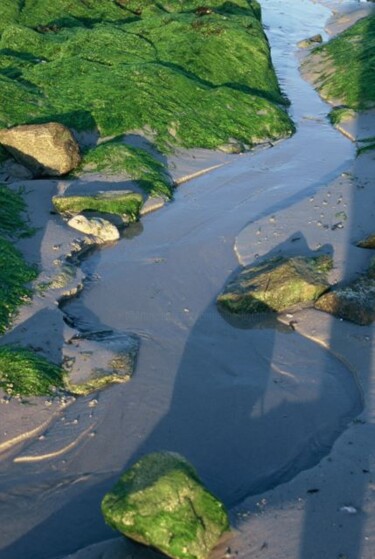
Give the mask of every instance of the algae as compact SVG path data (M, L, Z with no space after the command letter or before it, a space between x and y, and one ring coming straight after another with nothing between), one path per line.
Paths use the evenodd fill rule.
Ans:
M249 313L279 312L299 304L314 301L329 287L326 277L332 266L332 258L327 256L320 256L311 258L297 257L289 258L273 258L265 261L258 265L245 267L234 280L229 283L217 299L218 305L225 310L237 314Z
M7 126L26 123L56 121L77 129L91 129L95 123L102 136L122 134L131 130L150 130L154 144L164 151L173 146L216 148L234 138L246 148L265 140L285 137L293 133L293 125L282 107L286 102L279 88L270 57L269 46L260 22L259 4L249 0L234 0L230 3L217 0L204 3L209 13L203 17L198 13L199 1L157 3L146 1L117 2L93 0L75 3L64 0L29 0L19 4L19 10L11 10L0 40L0 125Z
M31 234L32 230L28 225L24 218L25 204L20 192L15 192L11 190L4 185L0 185L0 334L5 332L20 305L27 301L31 294L31 290L26 286L29 282L36 278L37 274L36 268L26 263L21 254L9 239L14 239Z
M56 210L62 214L71 216L76 215L84 211L93 211L110 214L118 215L125 218L130 221L134 221L138 219L141 206L142 206L142 197L139 193L129 192L115 191L113 192L105 192L94 195L70 196L53 196L52 202Z
M223 532L229 529L227 513L221 503L203 487L193 467L183 458L177 454L169 452L160 452L145 456L123 474L118 482L102 501L102 511L107 524L135 540L157 548L171 557L190 559L205 559Z
M146 192L152 196L162 196L168 199L172 197L172 186L170 181L166 175L163 164L158 161L143 149L130 146L125 144L120 140L115 139L99 145L86 151L83 158L81 167L76 171L78 174L87 170L91 172L100 172L104 171L108 174L127 173L131 179L135 180L141 187Z
M11 346L0 346L0 386L8 396L37 396L54 394L56 390L64 387L64 372L60 367L50 362L43 357L26 348Z
M351 27L324 45L316 48L307 60L307 66L319 63L320 70L316 85L321 96L331 102L344 104L349 108L356 110L364 110L375 106L375 74L374 70L375 60L375 15L371 15L360 20Z

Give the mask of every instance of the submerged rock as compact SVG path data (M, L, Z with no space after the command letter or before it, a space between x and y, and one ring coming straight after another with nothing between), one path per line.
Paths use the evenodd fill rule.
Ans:
M17 126L9 129L0 130L0 142L14 157L18 161L32 171L35 176L41 175L54 176L64 175L77 167L81 160L79 147L70 130L61 124L52 122L47 124Z
M327 312L336 316L360 325L370 325L375 319L375 266L373 262L367 273L362 276L357 280L342 288L336 289L325 294L315 303L315 308L319 310Z
M332 259L328 255L318 257L310 257L274 258L267 260L257 266L249 266L243 269L236 278L227 285L223 293L219 295L217 302L223 308L235 313L255 313L273 311L282 311L297 304L314 301L330 287L325 276L332 266Z
M138 218L143 201L142 195L131 191L106 191L91 195L61 196L55 196L51 199L55 209L60 213L67 216L74 216L84 211L91 211L116 215L121 216L124 221L133 221Z
M115 486L102 500L102 512L107 523L125 535L139 542L156 548L172 558L195 559L205 559L222 534L229 529L228 517L224 507L201 483L193 467L180 455L170 452L159 452L145 456L123 474Z
M361 248L374 249L375 249L375 233L370 235L369 236L362 240L357 243L357 246Z
M68 221L68 225L73 228L84 233L95 236L101 243L117 241L120 237L120 233L116 226L111 223L107 220L98 217L88 218L82 215L76 215Z
M63 348L63 355L64 367L69 373L66 383L70 391L77 395L84 395L103 388L111 384L125 383L131 379L135 369L139 346L139 337L126 333L116 333L109 331L101 331L82 334L71 339Z

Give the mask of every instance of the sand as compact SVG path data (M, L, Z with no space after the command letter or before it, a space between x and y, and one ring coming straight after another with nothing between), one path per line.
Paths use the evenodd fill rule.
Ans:
M12 331L0 342L20 341L39 348L52 359L60 358L75 329L65 323L55 300L65 292L74 292L89 277L82 294L64 309L78 326L103 327L136 333L142 341L136 373L130 383L72 401L40 399L27 406L14 400L0 405L3 460L0 466L1 525L0 557L107 559L158 557L156 553L119 538L104 524L100 514L100 500L124 466L148 450L168 448L187 454L209 487L229 505L233 532L212 557L320 559L326 557L371 559L374 554L374 421L372 344L374 327L360 327L311 309L296 310L281 317L279 323L228 323L217 313L213 299L237 267L271 254L332 253L335 264L330 280L334 283L353 279L366 268L372 252L354 247L355 242L373 231L374 208L371 188L375 169L373 151L354 159L354 144L330 126L325 118L329 108L298 75L298 60L290 54L299 40L317 33L331 13L328 8L303 0L297 6L292 1L270 0L262 4L280 80L292 101L292 112L299 132L291 139L256 154L230 157L207 153L183 154L172 162L175 176L185 177L220 164L220 168L180 186L174 202L144 218L119 244L96 251L62 287L37 294L31 306L23 308ZM48 281L61 272L62 260L77 237L57 216L50 216L52 194L83 186L59 181L24 181L32 222L40 228L36 236L20 244L28 259L39 262L44 270L38 282ZM351 132L360 134L369 121L360 116ZM109 188L114 178L97 177L89 182ZM348 3L328 3L330 9L346 9ZM293 5L293 18L287 15Z

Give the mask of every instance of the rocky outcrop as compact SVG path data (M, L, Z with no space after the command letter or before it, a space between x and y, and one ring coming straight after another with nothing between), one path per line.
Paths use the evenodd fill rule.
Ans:
M61 124L52 122L47 124L17 126L13 128L0 130L0 144L13 155L15 159L32 171L34 176L59 176L68 173L77 167L81 160L79 147L70 130Z
M223 505L202 485L193 467L180 455L169 452L160 452L145 456L123 474L115 486L102 500L102 512L107 523L125 535L137 541L158 549L170 557L188 559L205 559L216 544L223 532L229 529L228 517Z
M330 287L326 278L327 273L332 266L332 259L328 255L318 257L311 257L273 258L265 261L258 265L245 267L235 279L228 284L224 291L217 299L219 306L234 313L253 313L275 311L282 311L298 304L314 301Z
M327 312L333 315L360 325L368 325L375 321L375 263L373 263L366 274L364 274L357 280L347 286L329 292L323 295L315 304L316 309Z
M117 241L120 237L119 231L116 226L111 223L107 220L98 217L88 218L83 215L76 215L67 222L69 226L77 230L86 234L93 235L101 243L112 242Z

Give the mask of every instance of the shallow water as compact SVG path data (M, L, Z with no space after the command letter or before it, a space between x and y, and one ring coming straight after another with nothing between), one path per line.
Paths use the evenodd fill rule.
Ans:
M29 559L54 557L110 536L100 517L99 501L120 470L144 452L163 449L178 450L194 463L209 488L230 505L294 476L299 471L316 463L329 449L337 436L361 409L361 396L351 372L324 348L283 326L276 327L266 322L239 327L227 322L216 310L214 299L238 265L235 249L244 262L255 246L255 240L248 237L246 226L287 207L299 199L306 198L346 169L353 158L354 146L330 127L326 119L329 108L300 76L294 47L299 40L317 33L329 15L328 9L306 0L262 0L263 16L280 82L291 101L291 113L298 129L294 137L256 154L244 155L235 162L182 186L170 205L142 220L143 231L99 252L84 264L85 272L99 276L78 299L71 302L66 309L83 327L105 327L137 333L142 341L136 374L129 384L111 387L100 394L95 410L88 407L89 398L82 398L67 411L68 420L78 419L78 433L91 433L64 455L40 462L14 464L4 496L16 485L17 526L9 517L8 506L3 509L7 545L3 556L12 559L26 554ZM55 424L47 433L52 449L58 447L60 426ZM26 449L28 455L38 456L40 444L38 440Z

